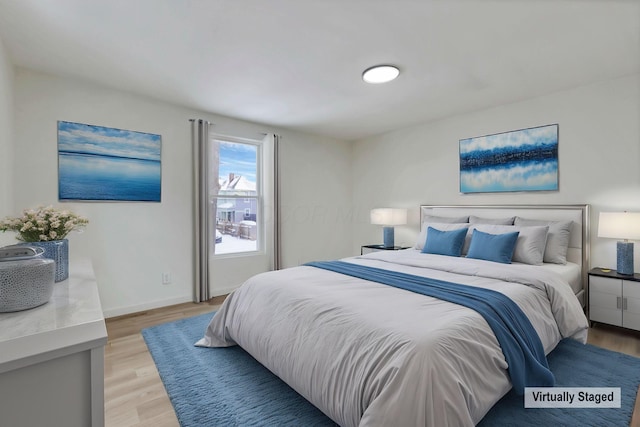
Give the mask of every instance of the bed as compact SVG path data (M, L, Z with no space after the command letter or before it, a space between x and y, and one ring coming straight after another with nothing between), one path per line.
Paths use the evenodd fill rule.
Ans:
M513 381L517 364L507 364L507 348L494 328L493 320L466 306L380 282L378 276L399 278L398 287L407 282L426 282L504 297L520 311L533 331L527 339L539 346L543 358L565 337L585 342L588 323L583 311L585 274L588 264L588 206L420 206L421 230L414 248L401 251L381 251L328 264L362 272L362 276L345 274L313 264L260 274L250 279L227 298L196 345L210 347L239 345L341 426L442 425L471 426L477 424L498 400L521 380ZM485 260L496 251L477 242L505 237L516 243L512 255L519 254L519 261L508 263ZM546 246L550 229L558 230L560 224L565 231L566 253ZM433 251L440 241L449 242L452 235L465 256L444 255ZM509 218L519 218L518 225L500 224ZM547 250L556 263L544 262ZM545 226L547 231L540 250L540 236ZM532 241L542 253L532 253ZM542 262L531 264L532 258L539 257ZM559 236L556 232L550 240L557 242Z

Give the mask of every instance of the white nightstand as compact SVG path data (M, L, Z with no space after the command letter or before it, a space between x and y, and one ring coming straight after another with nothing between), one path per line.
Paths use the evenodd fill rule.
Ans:
M399 250L408 249L409 247L394 246L392 247L386 247L383 245L364 245L362 246L361 247L361 255L367 254L372 252L390 250Z
M594 322L599 322L636 330L640 330L640 274L628 275L622 275L613 270L604 270L600 268L595 268L589 271L589 321Z

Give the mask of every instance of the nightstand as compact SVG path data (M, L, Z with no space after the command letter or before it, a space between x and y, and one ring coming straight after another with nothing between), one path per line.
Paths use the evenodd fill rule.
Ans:
M365 245L361 246L361 255L367 254L372 252L390 250L401 250L411 248L409 247L396 246L390 247L386 247L383 245L378 245L380 244L376 245Z
M598 322L614 325L636 330L640 330L640 274L628 275L622 275L613 270L594 268L589 271L589 319L591 323Z

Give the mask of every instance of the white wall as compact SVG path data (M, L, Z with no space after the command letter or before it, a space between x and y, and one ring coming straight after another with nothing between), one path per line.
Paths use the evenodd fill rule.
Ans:
M14 214L13 209L13 187L12 183L13 173L13 82L14 78L13 67L10 61L1 39L0 40L0 218ZM13 237L5 233L0 233L0 247L14 242Z
M418 205L423 204L560 204L586 203L591 205L591 266L615 267L615 241L597 238L597 221L599 211L640 210L640 75L634 75L529 100L410 127L379 136L357 141L354 146L353 186L355 216L353 250L364 244L382 242L381 228L369 224L368 211L375 207L409 207L412 224L396 228L396 244L413 245L418 231ZM458 143L460 139L554 123L559 123L559 192L474 194L459 194ZM636 270L640 270L640 245L636 247Z
M334 259L355 254L351 249L352 197L351 184L352 143L343 142L338 144L329 138L315 137L283 131L281 143L281 180L283 188L281 200L281 212L283 248L283 267L295 266L308 261ZM296 242L289 245L285 242Z
M162 203L71 203L65 205L89 217L92 222L85 233L70 236L72 257L91 256L98 278L103 306L110 316L192 299L192 220L191 145L188 118L198 117L213 121L217 133L257 139L266 131L282 134L283 263L285 267L316 259L332 259L358 253L361 244L381 242L381 229L369 224L368 212L372 207L393 206L410 208L413 225L397 228L397 243L413 245L417 232L418 204L587 203L592 204L592 265L615 266L615 242L596 237L599 210L640 210L640 74L412 127L351 143L274 128L195 111L74 79L57 77L25 69L13 71L0 45L0 148L2 168L0 175L7 182L20 175L13 185L0 184L0 210L14 214L21 209L42 204L57 204L57 119L162 134ZM462 195L458 193L458 141L462 138L547 124L559 123L560 188L559 192ZM167 287L160 284L162 271L171 271L173 283ZM636 249L636 268L640 268L640 249Z
M216 133L260 140L263 133L274 132L282 135L282 201L286 211L308 211L317 208L331 213L335 206L349 206L351 202L350 162L352 145L345 142L292 132L187 109L75 79L63 78L19 68L15 73L15 159L20 168L14 173L29 172L28 179L15 181L15 209L21 209L42 204L57 204L57 120L63 120L153 133L162 135L162 203L64 203L70 208L89 217L90 223L85 233L70 235L71 257L88 256L92 258L98 281L103 308L108 316L191 300L193 279L192 194L192 157L189 118L201 118L213 121ZM288 218L283 218L283 263L287 266L318 258L336 258L351 254L350 222L341 218ZM161 272L171 272L173 284L165 286L161 285Z

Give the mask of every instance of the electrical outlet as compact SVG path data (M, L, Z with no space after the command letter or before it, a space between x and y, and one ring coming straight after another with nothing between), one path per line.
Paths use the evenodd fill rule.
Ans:
M162 275L162 284L167 285L171 283L171 273L167 272L163 272Z

